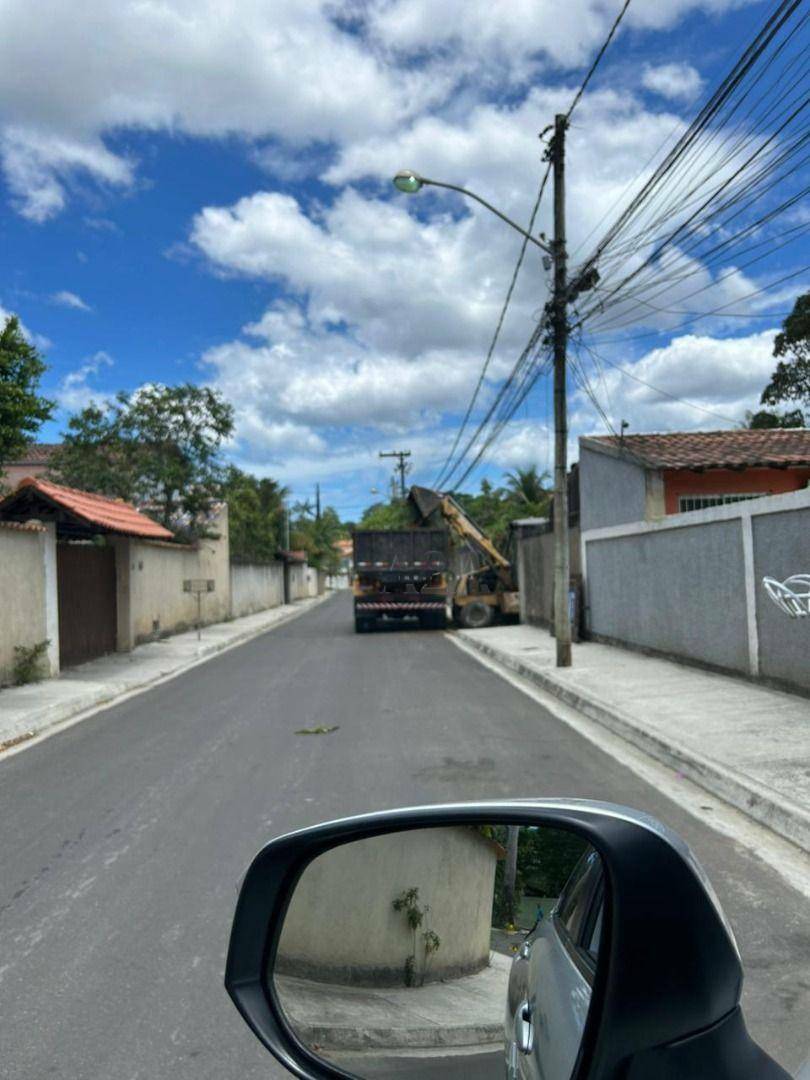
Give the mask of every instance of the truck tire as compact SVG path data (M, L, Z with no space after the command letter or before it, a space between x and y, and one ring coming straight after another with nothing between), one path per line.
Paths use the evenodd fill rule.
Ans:
M469 603L460 607L459 620L461 626L467 629L480 629L490 626L494 620L495 612L494 607L479 600L474 600Z
M373 621L371 618L362 616L355 616L355 633L364 633L369 632L372 628Z

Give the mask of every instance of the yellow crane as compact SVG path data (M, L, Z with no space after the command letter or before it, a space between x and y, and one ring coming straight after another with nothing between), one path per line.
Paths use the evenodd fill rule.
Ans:
M513 615L519 612L519 599L515 577L510 561L501 554L489 538L450 495L414 485L410 490L409 497L425 524L432 517L439 513L450 530L464 545L473 550L482 563L480 567L457 578L452 597L453 616L457 623L466 628L482 628L492 624L499 615Z

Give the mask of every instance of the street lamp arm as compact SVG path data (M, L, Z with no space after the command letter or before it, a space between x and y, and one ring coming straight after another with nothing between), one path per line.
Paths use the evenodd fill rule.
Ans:
M552 248L535 237L483 198L471 191L460 186L448 183L420 177L421 183L425 185L430 185L444 188L458 192L478 202L518 232L548 255L553 255Z

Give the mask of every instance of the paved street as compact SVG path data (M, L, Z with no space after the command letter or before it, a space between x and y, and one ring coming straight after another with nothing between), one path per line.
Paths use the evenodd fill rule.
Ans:
M735 928L747 970L746 1015L754 1035L790 1069L810 1053L810 905L754 857L704 826L436 633L392 632L354 636L349 595L343 594L298 619L0 762L0 1004L3 1074L11 1080L149 1080L248 1079L283 1076L242 1023L222 989L224 958L240 874L260 844L279 832L343 814L413 803L484 797L569 795L615 800L652 812L686 836L707 869ZM296 728L340 725L330 736L297 736Z

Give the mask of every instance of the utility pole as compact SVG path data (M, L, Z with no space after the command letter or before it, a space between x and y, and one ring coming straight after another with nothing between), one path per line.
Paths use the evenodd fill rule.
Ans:
M320 486L319 483L316 483L316 521L320 521L321 515L320 490Z
M563 113L555 116L554 134L551 149L554 184L554 285L552 307L554 366L554 408L555 444L553 520L554 524L554 626L556 641L556 667L571 667L571 624L569 608L570 559L567 484L567 341L568 333L567 312L568 308L565 221L565 133L568 120Z
M379 452L379 458L397 458L399 463L395 466L395 470L399 472L400 480L400 495L403 500L406 495L405 480L406 470L405 459L411 456L411 450L401 450L389 452Z
M506 917L509 923L514 925L517 916L515 891L516 885L519 830L519 826L507 826L507 838L506 857L504 871L504 896Z
M285 550L290 551L290 512L288 504L284 503L285 529Z

